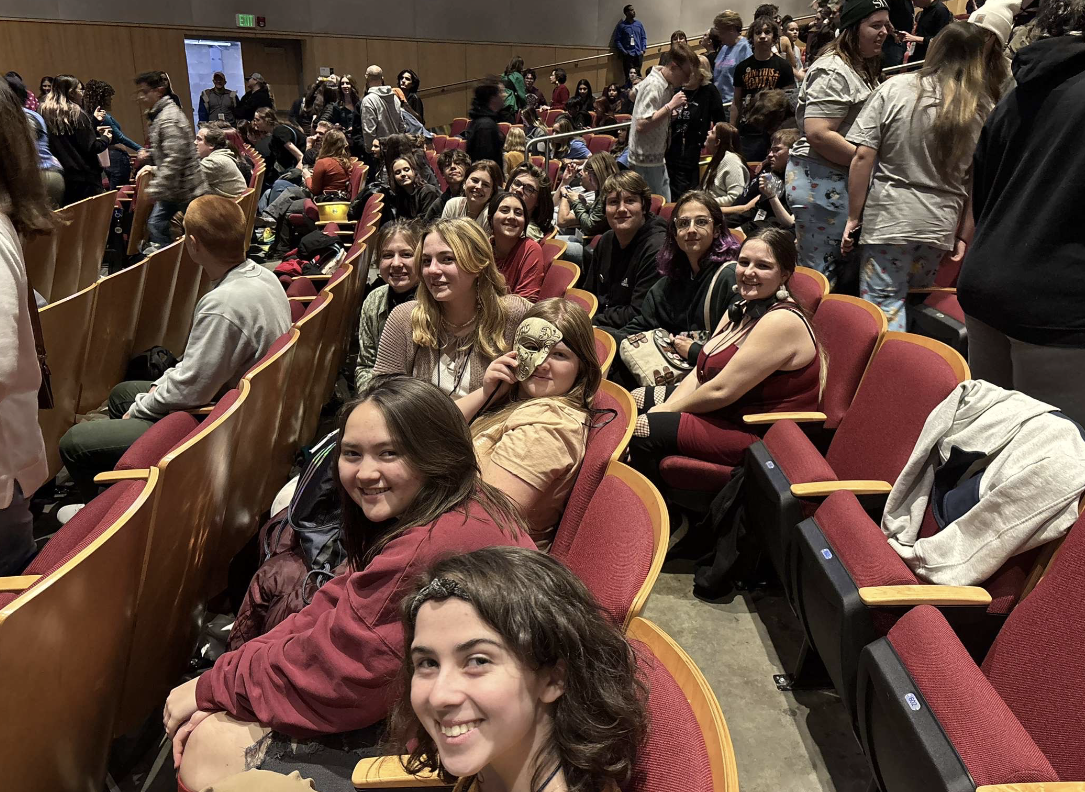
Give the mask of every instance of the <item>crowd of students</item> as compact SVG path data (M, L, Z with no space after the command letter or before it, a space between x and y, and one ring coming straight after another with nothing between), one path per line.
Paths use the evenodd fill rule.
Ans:
M94 479L161 417L211 402L233 386L290 326L290 306L278 278L250 257L243 213L233 199L247 187L251 145L268 167L257 225L279 235L300 203L348 198L357 160L369 165L368 190L385 192L389 215L368 248L372 285L360 310L352 397L337 418L333 478L340 498L344 567L308 603L286 604L199 677L172 690L163 713L182 789L201 790L241 771L301 771L322 790L340 789L385 722L412 770L437 769L462 789L603 790L627 781L648 724L631 648L577 579L547 554L594 428L610 418L595 406L603 376L593 332L609 333L620 350L608 375L631 390L638 410L629 459L654 480L662 457L678 454L733 466L756 436L741 421L749 413L817 410L829 366L808 312L788 286L800 264L844 288L853 271L861 296L882 308L893 331L907 328L906 290L931 284L941 261L964 262L960 280L974 376L1023 391L1085 421L1085 388L1066 372L1084 357L1080 246L1062 215L1084 197L1075 137L1082 121L1082 0L1042 5L1009 75L1006 50L1016 6L992 0L967 22L948 19L940 0L922 0L914 29L902 30L893 0L850 0L804 27L763 5L748 28L734 10L717 14L699 56L679 30L660 64L640 78L646 36L630 5L613 38L629 82L607 86L598 98L585 79L570 94L563 69L552 70L549 100L520 57L475 89L463 150L448 148L430 168L420 80L407 68L387 87L380 66L367 68L363 91L349 74L316 81L282 121L265 80L253 73L240 99L220 72L201 94L195 135L163 71L145 72L134 80L150 124L144 146L125 136L111 113L112 86L58 74L34 97L14 72L0 88L0 300L0 337L11 351L0 370L0 574L18 574L34 551L28 500L46 478L45 452L35 415L40 378L22 242L55 227L52 210L128 180L122 166L152 167L150 243L166 245L178 234L213 286L199 301L182 360L155 382L121 382L109 397L108 418L74 425L60 443L61 459L86 501L95 495ZM579 285L599 302L594 316L562 297L541 298L545 267L540 241L554 235L584 270ZM556 184L528 159L546 109L565 109L549 153L562 161ZM633 120L609 152L591 153L575 134L627 111ZM922 70L885 79L886 44L914 44ZM653 210L654 195L671 204L666 218Z

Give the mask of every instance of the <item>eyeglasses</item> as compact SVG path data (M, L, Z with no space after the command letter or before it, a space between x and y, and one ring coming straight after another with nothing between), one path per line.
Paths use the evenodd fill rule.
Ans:
M684 231L694 226L699 230L704 230L710 227L713 222L711 218L701 216L694 218L679 218L675 220L675 226L677 230Z
M517 179L513 183L513 187L520 189L527 195L535 195L539 192L538 188L533 185Z

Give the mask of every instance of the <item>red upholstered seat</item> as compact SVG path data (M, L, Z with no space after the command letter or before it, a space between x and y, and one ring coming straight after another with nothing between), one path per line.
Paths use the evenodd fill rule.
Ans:
M367 167L361 163L357 163L352 167L349 179L349 183L350 191L349 190L350 199L353 200L358 196L362 188L367 171Z
M675 205L677 205L672 201L671 203L667 203L662 206L658 214L665 222L669 223L671 219Z
M315 297L318 292L312 279L304 277L299 277L291 280L290 284L286 291L288 297Z
M714 788L707 748L701 729L687 698L668 669L640 642L632 641L643 680L648 688L648 707L650 723L647 741L639 753L634 782L630 786L631 792L658 792L662 790L689 792L711 792Z
M664 200L663 196L653 194L651 200L651 205L650 210L652 214L659 214L664 204Z
M871 357L888 324L883 312L871 309L870 304L855 298L834 295L820 300L812 322L815 334L829 362L824 390L821 396L821 411L826 414L825 428L832 429L838 427L852 402Z
M304 314L306 310L306 304L298 301L290 301L291 321L292 324L297 322Z
M888 543L880 528L865 512L854 494L847 492L836 492L827 497L817 510L814 517L833 550L849 572L857 587L871 586L916 585L921 583Z
M963 310L959 303L956 292L934 292L925 301L925 305L934 309L962 323L965 321Z
M822 299L826 295L822 282L801 271L796 271L788 283L788 289L800 305L812 314L816 314Z
M662 459L659 466L659 471L662 481L668 486L680 490L717 491L723 487L730 481L733 471L733 467L685 456L670 456Z
M213 421L237 400L238 390L234 388L228 392L218 401L210 414L204 419L187 412L174 412L154 423L122 456L113 470L134 470L145 469L158 464L163 457L189 440L200 430L202 420Z
M610 152L614 144L614 138L607 134L596 134L591 137L587 144L589 149L592 153Z
M456 140L454 139L463 134L470 122L470 120L466 118L454 118L450 126L450 131L449 138L447 142L450 146Z
M446 135L434 135L433 142L434 151L438 156L444 151L447 146L448 138Z
M548 266L540 290L539 300L555 297L560 297L564 296L568 288L572 287L575 273L571 268Z
M652 521L645 505L629 485L616 476L607 475L592 495L582 519L575 530L567 527L558 530L571 532L571 536L564 537L560 548L555 545L552 554L567 565L586 585L616 625L623 625L634 599L647 578L654 551L654 535Z
M47 577L88 546L119 519L141 493L145 485L143 481L122 481L113 485L88 503L50 538L38 554L25 569L23 574L43 576L35 585L46 581ZM19 596L21 592L0 593L0 608L4 607Z
M780 468L791 483L798 483L814 481L832 481L837 479L836 473L795 421L785 420L773 424L765 435L762 441Z

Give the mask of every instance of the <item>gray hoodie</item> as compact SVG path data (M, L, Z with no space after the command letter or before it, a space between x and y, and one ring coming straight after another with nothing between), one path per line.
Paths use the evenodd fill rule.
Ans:
M401 116L400 103L391 86L382 85L369 88L362 100L361 117L365 148L366 152L370 151L374 138L383 139L390 135L405 132L405 127Z
M910 457L890 493L882 519L882 529L892 547L921 581L945 585L978 585L989 579L1009 558L1065 535L1077 518L1079 496L1085 488L1085 443L1079 426L1056 413L1056 408L1015 391L1008 391L984 381L970 380L961 383L928 417ZM920 528L936 482L936 470L951 461L951 455L974 463L963 473L966 479L982 470L982 474L970 480L977 502L932 536L919 538Z

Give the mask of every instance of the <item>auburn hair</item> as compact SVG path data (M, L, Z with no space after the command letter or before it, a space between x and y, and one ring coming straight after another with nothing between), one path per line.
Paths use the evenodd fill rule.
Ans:
M203 246L225 260L241 262L246 259L248 247L244 212L234 199L221 196L208 194L198 197L191 202L185 212L183 221L185 233L195 236Z

